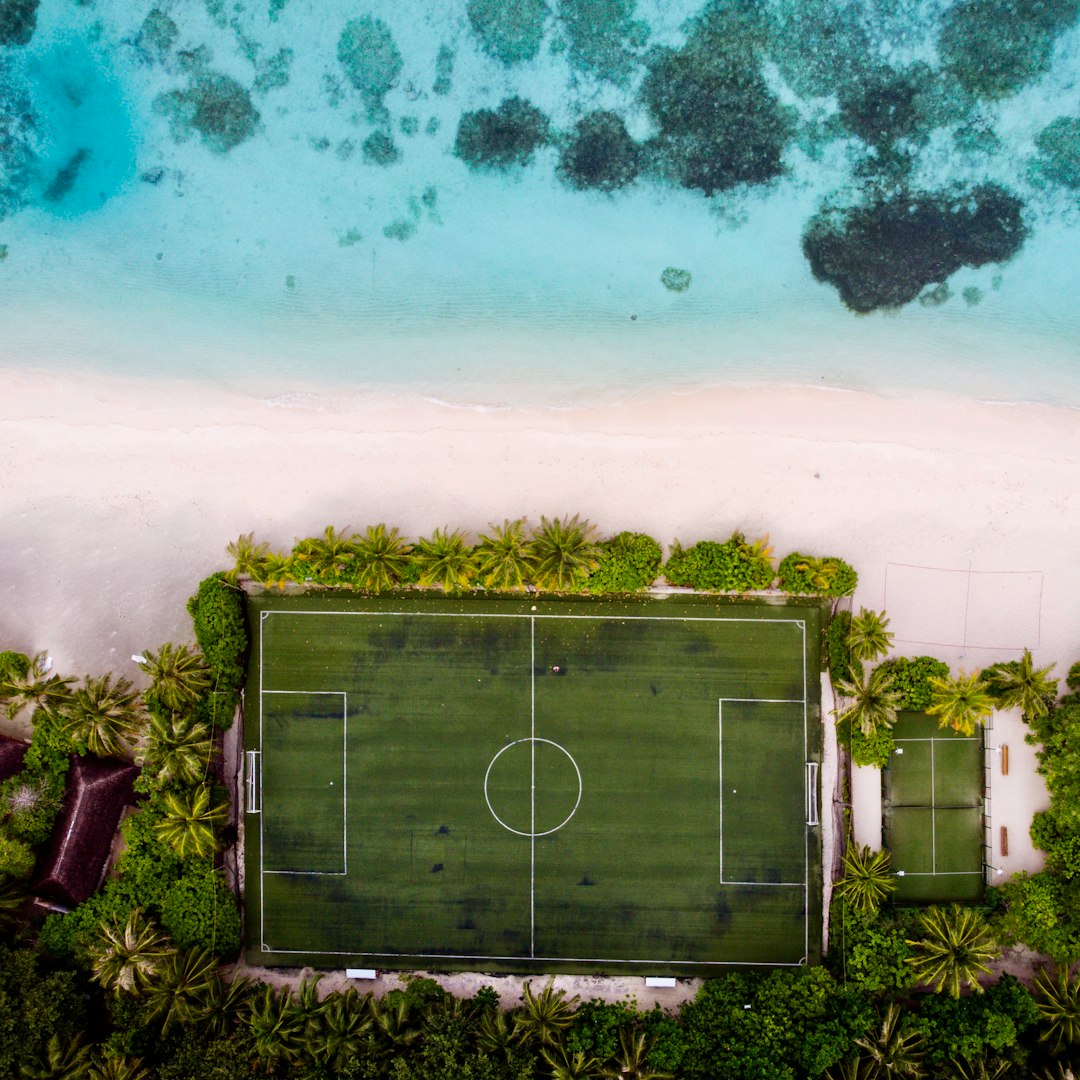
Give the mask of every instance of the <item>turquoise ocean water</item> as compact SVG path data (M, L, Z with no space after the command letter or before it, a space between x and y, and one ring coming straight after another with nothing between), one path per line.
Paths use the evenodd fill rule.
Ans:
M924 388L990 399L1080 402L1080 0L717 0L713 3L635 0L420 0L339 4L338 0L40 0L0 0L0 364L17 367L188 377L249 387L253 392L407 390L465 403L574 403L673 388L739 383L798 383L902 392Z

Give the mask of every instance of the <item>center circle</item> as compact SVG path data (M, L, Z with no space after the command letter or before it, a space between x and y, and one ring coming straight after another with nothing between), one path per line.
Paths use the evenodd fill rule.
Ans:
M502 827L520 836L537 837L549 835L563 828L576 813L582 797L582 779L577 763L566 749L552 740L534 737L517 740L502 746L489 763L484 780L484 795L490 813Z

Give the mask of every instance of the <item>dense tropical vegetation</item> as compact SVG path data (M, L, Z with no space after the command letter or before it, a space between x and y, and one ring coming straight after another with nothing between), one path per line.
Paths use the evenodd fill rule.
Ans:
M235 841L220 764L221 736L237 709L248 641L239 578L383 588L397 584L514 589L542 581L569 590L634 592L669 572L656 541L633 532L598 541L588 521L562 517L529 532L523 521L505 521L469 547L462 533L443 527L415 545L383 525L356 536L330 529L279 558L248 535L229 547L236 569L202 581L189 606L198 647L167 643L135 660L150 683L141 694L118 675L73 679L52 673L46 657L0 652L0 703L12 717L29 716L34 735L20 772L0 788L0 1079L30 1077L171 1080L294 1077L304 1080L518 1080L599 1077L757 1080L1070 1076L1080 1057L1080 746L1080 664L1069 671L1066 696L1029 655L958 680L930 657L880 659L892 645L884 612L838 613L827 632L824 656L843 701L839 731L853 749L889 732L897 710L937 711L947 724L976 714L985 705L1022 708L1051 794L1051 808L1037 817L1032 833L1047 857L1045 870L990 891L984 907L905 909L891 903L895 882L888 853L849 845L833 895L827 963L821 968L721 974L675 1011L575 998L551 983L532 982L509 1009L489 985L467 999L454 999L429 978L411 977L379 999L354 989L327 993L317 977L286 988L252 981L229 966L241 948L239 910L222 868L222 851ZM141 766L139 806L123 825L124 845L113 874L99 892L69 913L43 916L27 907L27 881L59 810L71 756L93 752L129 755ZM738 532L725 543L672 548L673 575L755 589L773 563L767 541L749 542ZM1050 957L1030 988L992 971L1002 946L1020 941ZM789 569L822 593L837 583L832 561L796 556Z

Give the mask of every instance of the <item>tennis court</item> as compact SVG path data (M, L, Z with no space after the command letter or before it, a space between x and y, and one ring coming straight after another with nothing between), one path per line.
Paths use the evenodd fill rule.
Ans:
M938 903L981 899L984 885L983 844L983 733L966 738L938 728L936 719L920 713L901 713L894 729L896 748L883 775L885 845L891 850L893 867L898 876L895 898L898 903Z
M792 965L819 961L821 933L820 827L818 820L820 606L816 603L735 603L682 596L622 601L316 595L298 598L266 594L248 599L254 649L245 702L245 896L249 961L271 965L700 974L728 965Z

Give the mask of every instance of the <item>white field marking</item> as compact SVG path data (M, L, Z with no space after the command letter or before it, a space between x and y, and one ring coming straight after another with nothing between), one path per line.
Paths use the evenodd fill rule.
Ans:
M260 623L272 615L395 616L399 617L529 619L534 632L536 619L560 619L625 622L629 621L735 623L793 625L799 628L802 637L803 699L727 698L733 702L759 701L757 702L802 704L804 716L804 756L808 751L808 707L806 673L806 621L796 619L679 615L681 616L594 615L470 612L431 612L363 609L347 611L308 609L260 611ZM642 964L710 966L794 967L806 965L809 948L809 857L808 836L804 839L804 856L806 879L803 883L772 883L768 884L804 888L805 955L798 961L793 963L723 961L676 961L540 956L529 957L538 961L616 964ZM400 957L421 959L446 958L476 960L520 960L522 957L479 954L451 954L399 953ZM352 952L316 950L322 956L385 956L390 954L375 952ZM263 941L262 951L290 955L312 955L312 950L290 950L270 949ZM264 898L260 889L260 938L265 936ZM260 632L260 696L263 691L263 640ZM533 699L533 731L535 723L535 662L531 676ZM262 836L263 820L260 818L260 876L262 871L263 849ZM531 925L535 928L534 904L535 898L531 881ZM758 885L763 883L722 882L722 843L721 839L721 883ZM262 743L262 711L260 702L260 747Z
M580 804L583 791L583 783L579 767L573 757L566 748L550 739L533 737L526 739L518 739L506 744L495 754L486 771L484 782L484 795L489 811L498 824L508 831L522 837L528 837L535 842L536 838L549 835L562 829L575 815ZM579 789L576 801L568 816L559 824L551 829L540 832L517 830L506 823L494 812L488 792L488 781L491 770L500 756L508 750L524 742L532 743L531 749L533 758L533 791L535 795L535 747L537 743L545 743L553 746L564 753L574 767L578 782ZM533 806L531 824L535 828L535 810Z
M924 876L930 877L935 876L982 876L983 871L978 871L937 872L920 872L904 871L903 877Z
M721 884L736 886L773 887L787 887L804 888L806 883L802 881L796 882L781 882L749 881L725 880Z
M530 742L531 764L530 821L530 956L535 957L535 823L535 682L536 678L535 649L535 617L530 616ZM581 788L580 772L578 772L579 786L578 802L580 802ZM485 775L485 799L487 799L487 775ZM574 813L578 809L575 803Z
M742 961L695 961L625 958L617 959L598 957L573 957L542 955L534 957L525 957L518 955L436 953L376 952L324 950L272 949L264 945L262 952L280 955L383 957L394 959L450 959L521 962L526 961L601 964L628 964L691 967L733 967L738 966L787 968L805 966L808 960L805 955L797 961L789 962Z
M303 877L348 876L347 772L347 716L348 712L347 691L288 691L270 690L260 692L261 694L272 695L302 694L306 696L341 696L342 702L343 745L342 801L343 823L343 871L331 871L264 870L262 866L262 844L260 848L260 873L264 876L298 876ZM260 770L260 783L262 778L262 770ZM262 710L260 703L260 722Z
M719 816L720 833L719 844L719 876L721 885L751 885L796 886L806 889L806 898L808 902L809 877L808 872L808 839L804 838L804 871L806 878L801 882L757 882L728 880L724 878L723 869L723 783L722 722L723 706L724 702L745 703L789 704L804 706L804 753L808 751L806 717L806 699L776 699L723 697L717 699L718 707L718 760ZM808 798L806 786L807 781L804 775L804 802ZM809 908L807 908L806 922L808 934ZM804 656L804 680L805 678L805 654Z
M931 740L931 802L930 806L931 810L932 842L932 874L936 874L936 789L935 770L934 747L934 740Z
M949 736L943 737L908 737L901 739L896 739L895 742L898 745L902 743L915 742L946 742L951 743L963 741L979 741L977 737Z

